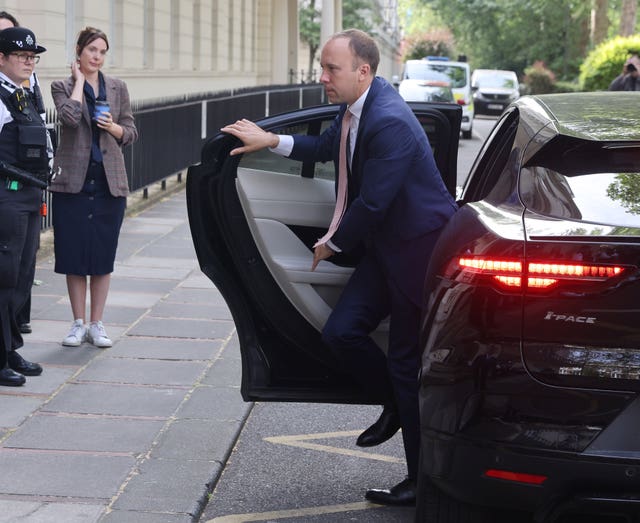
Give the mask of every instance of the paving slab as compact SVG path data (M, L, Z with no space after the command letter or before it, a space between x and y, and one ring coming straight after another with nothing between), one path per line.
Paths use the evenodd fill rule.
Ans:
M165 418L172 415L188 393L188 389L171 387L150 387L130 385L119 385L84 383L70 383L42 408L44 412L63 412L72 413L159 417Z
M124 419L117 417L57 416L44 414L34 416L26 422L3 443L3 447L10 448L110 452L134 454L145 452L151 445L165 424L164 420Z
M96 505L77 503L48 503L0 500L0 523L13 523L20 522L41 523L90 523L97 522L105 507L102 505Z
M142 319L130 329L129 334L135 336L144 336L181 339L185 338L196 339L223 339L228 337L233 331L235 327L232 321L205 320L201 319L167 318L159 318L148 316Z
M141 465L139 473L132 478L124 492L120 495L112 505L114 509L147 511L152 510L163 512L180 513L195 515L200 511L214 480L219 474L222 468L220 464L212 461L194 461L158 459L150 459ZM170 478L170 481L162 481L161 478ZM196 493L202 493L199 498Z
M117 493L119 488L135 464L135 457L126 455L115 455L111 453L87 453L14 449L1 448L0 453L0 470L12 472L0 474L0 492L4 494L43 496L58 496L108 500Z
M207 360L218 356L225 340L204 340L145 337L139 336L129 332L129 336L123 339L108 352L111 357L127 357L145 359L180 360Z
M208 362L176 361L104 357L91 362L76 378L77 382L87 381L121 383L125 384L156 385L169 386L173 385L190 386L200 378L207 367Z

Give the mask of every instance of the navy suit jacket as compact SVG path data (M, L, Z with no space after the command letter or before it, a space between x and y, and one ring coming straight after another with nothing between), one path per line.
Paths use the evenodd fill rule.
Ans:
M367 248L374 250L388 277L395 281L412 300L420 305L422 298L422 286L432 244L428 233L439 230L458 208L455 201L446 188L435 162L426 134L410 108L393 87L382 78L376 77L373 81L363 107L349 175L349 206L331 242L344 251L351 251L364 242ZM338 171L339 141L342 118L346 109L344 104L332 126L319 136L295 136L291 158L301 160L312 158L318 161L333 160Z

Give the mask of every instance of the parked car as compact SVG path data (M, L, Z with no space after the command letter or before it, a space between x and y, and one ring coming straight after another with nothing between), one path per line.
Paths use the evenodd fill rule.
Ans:
M461 209L446 226L434 251L425 285L428 308L421 335L424 348L420 382L421 454L416 521L435 523L513 521L525 521L522 516L504 514L510 510L533 514L539 522L579 521L636 522L640 513L640 338L638 299L640 283L640 98L636 93L603 92L522 97L507 109L484 144L462 189Z
M538 521L564 523L564 515L586 521L585 513L599 521L635 521L640 497L640 441L636 435L640 416L640 333L637 304L640 293L640 198L639 194L640 112L638 93L603 92L522 97L506 110L483 145L462 190L461 207L445 229L436 248L425 284L424 353L420 378L421 452L416 521L440 523L527 521L522 514L536 514ZM236 324L243 364L241 391L246 401L303 401L375 404L380 400L362 392L322 345L320 331L352 269L353 261L341 257L325 261L311 273L312 245L329 224L335 200L333 165L295 162L266 152L228 157L237 140L220 134L203 146L201 163L190 167L186 181L189 222L200 267L222 293ZM446 186L454 192L461 111L455 104L410 103L429 137ZM284 133L319 133L337 116L337 106L323 106L272 117L258 123L267 130ZM384 348L387 334L384 323L374 335Z
M518 80L515 72L506 70L476 69L471 76L471 87L473 95L475 115L500 115L507 107L512 102L520 97Z
M451 61L445 57L427 57L420 60L409 60L405 62L402 77L399 88L399 92L406 101L424 101L421 91L415 87L416 83L423 81L449 82L455 101L463 108L461 128L463 138L468 139L472 138L472 132L474 113L474 105L471 90L469 63Z

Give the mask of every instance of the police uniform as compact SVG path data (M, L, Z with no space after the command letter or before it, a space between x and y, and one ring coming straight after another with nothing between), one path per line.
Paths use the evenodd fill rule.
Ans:
M4 61L4 67L0 67L0 385L19 386L25 382L25 376L41 375L42 367L23 358L15 350L24 345L16 317L17 312L23 305L33 280L32 269L38 245L40 230L40 209L42 189L46 184L49 169L48 136L45 125L31 97L23 89L19 81L8 74L11 69L11 59L15 65L18 58L11 58L12 53L40 53L46 50L37 44L33 32L23 27L14 27L0 31L0 48Z

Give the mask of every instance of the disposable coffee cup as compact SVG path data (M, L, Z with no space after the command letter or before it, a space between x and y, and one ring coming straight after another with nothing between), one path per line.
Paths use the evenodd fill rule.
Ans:
M97 119L102 116L106 113L110 112L110 108L109 103L105 101L97 100L95 104L94 119Z

